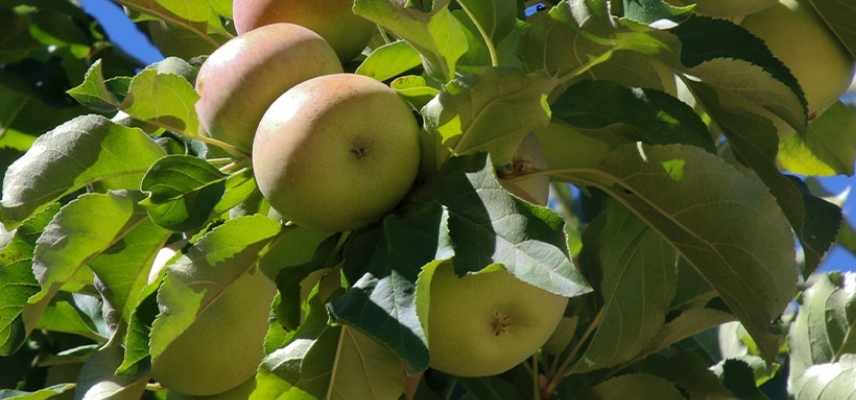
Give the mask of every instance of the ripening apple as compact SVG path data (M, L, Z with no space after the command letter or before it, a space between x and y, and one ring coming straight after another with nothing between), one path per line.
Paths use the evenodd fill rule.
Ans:
M336 74L318 77L297 85L277 99L264 116L257 131L252 158L255 176L260 190L270 204L286 218L304 227L329 232L350 230L373 222L394 208L409 190L416 176L420 160L419 127L408 105L389 87L371 78L352 74Z
M279 22L285 22L300 25L315 31L327 40L337 52L343 61L350 61L364 49L376 30L375 25L369 21L354 14L352 10L354 1L350 0L233 0L233 16L238 33L242 34L262 26Z
M562 318L568 299L524 283L502 268L496 268L473 275L457 277L452 263L448 262L437 267L430 284L430 301L428 323L428 335L431 367L456 376L468 377L491 376L505 372L524 361L546 343Z
M806 0L780 0L777 4L761 12L747 17L741 24L748 30L763 40L775 56L783 62L797 79L806 96L810 114L819 115L836 102L838 98L846 92L854 75L854 60L834 34Z
M265 26L234 38L216 50L201 67L196 82L196 89L200 97L195 106L202 127L209 136L247 151L251 150L253 137L263 114L278 97L294 85L317 76L342 72L342 67L335 53L325 40L315 33L298 25L281 23Z
M275 285L260 271L245 273L231 283L215 301L199 315L190 327L186 330L156 359L152 368L152 376L168 389L187 395L204 396L221 393L237 387L255 375L257 368L263 357L263 342L267 331L270 308L275 292Z

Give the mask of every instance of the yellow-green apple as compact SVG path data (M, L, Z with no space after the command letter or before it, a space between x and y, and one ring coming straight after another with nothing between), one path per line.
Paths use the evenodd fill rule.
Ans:
M389 87L371 78L352 74L334 74L311 79L296 86L277 99L264 116L257 131L252 160L258 187L270 204L286 218L308 228L330 232L350 230L373 222L394 208L409 190L416 176L420 157L418 125L408 105Z
M219 48L204 62L197 77L196 88L200 96L195 107L203 128L209 136L249 152L256 129L263 114L278 97L296 84L321 75L339 73L343 70L335 53L325 40L315 33L298 25L281 23L265 26L236 37Z
M504 269L496 265L478 274L458 277L450 261L437 267L431 280L428 325L428 336L431 367L456 376L471 377L496 375L507 371L525 360L546 343L562 318L568 299L522 282Z

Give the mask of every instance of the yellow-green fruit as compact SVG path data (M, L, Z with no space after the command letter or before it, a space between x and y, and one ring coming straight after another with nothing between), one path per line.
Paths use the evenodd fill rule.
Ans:
M322 75L342 72L342 67L333 49L316 33L294 24L273 24L248 32L231 40L216 50L201 67L196 82L196 89L200 96L196 104L196 110L203 128L208 135L247 151L251 150L254 134L263 114L280 95L298 83Z
M350 61L364 49L376 30L375 25L369 21L352 13L354 0L233 0L233 15L237 31L241 34L265 25L281 22L294 23L310 29L321 35L332 45L343 61Z
M394 91L382 83L367 77L351 74L338 74L319 77L299 84L279 98L265 114L258 129L252 158L255 176L260 190L273 207L289 220L308 228L330 232L350 230L375 221L395 207L409 190L416 176L420 157L418 125L409 107Z
M428 329L431 367L453 375L471 377L496 375L509 370L536 352L548 339L556 328L563 315L568 299L524 283L503 269L458 278L451 262L438 266L431 281Z
M502 185L509 191L518 197L533 203L544 206L548 203L550 185L550 179L548 175L540 175L526 176L548 167L537 138L534 134L529 134L520 145L512 161L510 175L501 180Z
M818 115L832 105L848 88L854 75L854 61L837 38L829 29L806 0L780 0L776 5L761 12L748 17L743 21L743 26L764 41L775 56L781 60L798 80L806 96L810 114Z
M239 386L253 376L263 356L263 341L267 330L270 307L275 291L275 286L265 275L258 272L243 274L236 280L195 320L193 324L174 341L167 348L155 361L152 370L152 376L168 389L187 395L202 396L222 393Z

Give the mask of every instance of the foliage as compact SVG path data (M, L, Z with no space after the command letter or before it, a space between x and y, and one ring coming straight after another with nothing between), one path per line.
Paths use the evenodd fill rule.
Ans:
M170 57L147 67L119 51L74 0L4 0L0 4L5 39L0 44L0 166L3 170L0 216L0 399L191 399L154 381L151 366L245 273L262 273L278 286L257 373L241 385L212 399L501 399L505 400L766 398L841 399L856 394L856 274L815 272L834 243L856 249L854 229L843 222L841 209L811 185L814 176L854 175L856 107L839 102L819 115L810 115L801 83L763 42L733 21L698 15L692 2L559 0L534 15L524 15L522 0L355 0L353 12L379 26L368 48L345 69L386 83L406 101L421 124L421 165L418 180L395 210L371 225L349 232L319 232L292 224L272 209L256 187L249 155L204 133L193 105L200 98L193 86L201 59L182 59L186 48L213 49L234 36L230 1L117 0L139 27L168 26L182 42L162 47ZM459 275L486 273L501 267L526 284L571 299L552 338L526 361L495 377L457 377L432 369L428 321L433 270L450 261ZM839 44L856 58L855 7L840 1L810 1ZM510 188L545 175L553 181L553 204L533 204ZM543 166L520 161L520 143L531 134L538 140ZM211 345L210 352L236 351Z

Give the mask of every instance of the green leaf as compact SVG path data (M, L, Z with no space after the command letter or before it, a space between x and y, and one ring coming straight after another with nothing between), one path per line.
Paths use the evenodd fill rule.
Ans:
M280 225L265 216L255 215L230 220L207 233L184 254L169 264L169 270L163 283L158 292L159 315L152 325L150 351L151 357L154 363L173 341L188 329L198 315L206 311L232 283L256 264L258 260L258 253L280 231Z
M471 18L484 38L496 44L503 40L515 28L516 18L515 4L511 1L499 0L460 0L459 4Z
M632 51L621 51L613 53L609 60L593 67L587 75L596 80L607 80L617 82L631 88L641 88L658 90L677 97L677 88L675 71L671 67L648 55Z
M59 384L32 392L27 392L9 389L4 389L0 390L0 399L5 400L47 400L57 398L62 395L68 393L75 388L76 384Z
M433 98L441 92L433 87L429 86L425 78L420 76L409 75L400 77L392 81L390 85L397 93L410 103L413 108L420 109L426 105Z
M141 300L140 297L148 284L148 280L154 259L172 233L155 224L147 218L130 231L120 240L92 260L88 264L95 274L99 283L98 288L104 298L120 315L124 321L130 321L135 308Z
M136 119L152 124L189 137L193 137L199 135L199 123L194 106L199 97L188 77L193 68L180 59L170 58L145 69L132 79L127 95L121 105L121 109Z
M394 353L357 330L344 326L341 330L337 352L331 379L326 398L332 400L362 399L371 400L398 399L404 392L405 373L402 363Z
M549 12L536 14L527 20L518 50L521 60L526 71L543 71L552 76L561 76L574 73L574 71L585 72L586 66L594 60L602 62L607 60L612 50L606 44L599 41L597 37L588 33L581 33L580 23L575 19L574 11L566 3L552 8Z
M753 369L746 363L741 360L725 360L721 377L724 386L730 390L737 398L749 400L767 400L767 398L760 390L757 386Z
M609 81L590 81L586 80L568 88L552 105L553 117L585 132L594 133L609 133L626 138L628 142L640 141L650 144L688 144L697 146L715 154L715 147L707 127L694 110L676 98L660 91L648 89L634 89Z
M219 215L239 206L254 195L258 193L257 188L252 169L248 168L244 168L228 176L225 182L225 191L219 202L214 206L213 215Z
M341 336L342 327L329 327L314 338L303 338L295 340L285 347L270 354L262 361L258 380L267 386L262 388L268 392L266 397L259 396L259 391L252 396L250 400L261 400L271 398L289 399L326 400Z
M24 343L29 331L29 327L25 326L23 312L28 303L28 299L39 291L40 287L32 273L31 262L24 260L0 267L0 304L4 304L0 311L0 355L7 356L15 352Z
M689 394L688 399L726 399L733 398L732 394L722 385L716 375L709 370L707 362L698 354L686 351L654 355L642 361L639 368L642 372L657 376L671 381L685 393Z
M445 85L441 94L428 103L422 111L427 129L441 138L443 143L453 149L454 154L463 155L486 151L490 152L498 166L510 162L520 142L533 130L547 126L550 120L550 110L545 99L556 83L550 78L537 74L525 74L515 69L489 69L481 73L459 77Z
M486 378L461 378L459 381L460 385L467 389L467 393L461 400L521 400L525 398L520 393L520 388L510 382L497 377L488 377Z
M854 175L854 164L856 164L856 105L846 105L842 102L838 102L811 123L805 135L792 134L780 140L777 161L786 169L797 174L815 176Z
M852 22L856 16L856 5L845 1L833 0L809 0L823 20L827 23L827 25L849 51L852 57L856 58L856 29L853 25Z
M113 92L111 92L105 82L102 69L102 60L99 59L91 66L84 76L83 82L79 85L66 92L81 104L97 112L104 113L114 112L119 108L120 101Z
M103 343L110 333L106 328L104 333L99 332L92 319L84 313L83 308L88 305L95 305L100 313L100 302L95 297L83 294L60 292L53 299L50 305L46 307L38 322L37 329L46 331L68 333L88 338L98 343Z
M421 65L422 60L419 53L411 46L407 42L399 40L376 48L360 65L355 72L357 74L368 76L380 81L384 81L398 76L408 71Z
M665 349L669 346L708 330L727 322L733 321L735 317L732 314L712 308L697 307L688 309L666 323L655 339L648 346L647 353L653 353Z
M661 0L624 0L624 17L629 19L647 24L650 24L660 20L667 19L679 21L683 17L689 16L695 8L695 5L685 6L675 6Z
M669 31L678 37L681 43L680 61L690 75L696 76L716 89L717 94L731 102L749 102L744 107L761 107L780 117L799 132L804 132L808 122L808 111L805 95L797 80L785 65L773 55L762 41L743 28L726 20L695 16Z
M764 117L730 108L714 91L700 83L689 83L710 114L724 130L732 149L741 161L747 164L769 188L801 241L805 255L804 275L810 275L818 266L822 258L834 241L842 221L841 208L811 194L799 180L782 174L777 168L776 157L779 146L776 130L771 122Z
M656 376L644 374L629 374L613 378L599 384L592 389L592 399L603 400L620 400L632 398L645 399L672 400L680 400L685 399L672 383Z
M169 155L160 159L148 170L141 183L141 190L148 193L149 197L140 204L146 208L151 219L160 226L175 231L190 231L203 227L224 194L226 187L226 176L206 161L193 156L181 155Z
M223 36L230 36L224 26L211 3L207 1L201 1L188 3L182 0L120 0L119 3L136 12L142 13L148 17L163 20L170 24L192 31L202 39L215 45L223 44L217 40L222 40ZM221 9L218 5L215 9Z
M27 153L16 161L7 169L3 183L3 195L0 201L0 218L7 228L15 227L28 217L56 199L92 183L120 177L133 177L140 180L151 164L164 155L163 150L140 130L128 128L115 124L101 116L90 115L76 118L39 137Z
M789 388L794 400L832 400L849 398L853 393L853 383L856 379L856 355L845 355L838 362L816 365L807 369L794 386Z
M681 254L719 293L725 302L747 327L767 357L772 357L778 351L778 338L771 332L770 323L780 315L796 291L797 272L794 263L794 251L791 230L781 210L767 190L756 178L744 175L718 158L694 147L677 145L652 146L624 146L615 151L596 168L569 168L553 165L555 177L599 188L631 210L641 219L671 242Z
M41 286L41 291L29 299L31 304L53 295L82 268L94 257L106 250L133 224L140 220L135 214L134 198L125 194L97 194L93 193L84 195L64 206L45 229L36 244L33 257L33 272Z
M604 301L602 320L588 348L574 369L577 373L611 367L632 360L646 350L661 330L666 320L666 315L675 293L677 280L677 254L672 246L656 232L616 202L610 202L600 220L593 223L587 231L589 236L584 248L596 261L594 265L588 265L585 270L600 277L599 291Z
M428 11L424 11L407 4L392 0L355 0L354 12L388 30L406 41L423 56L427 72L431 75L445 81L453 77L458 59L467 51L465 34L461 25L448 9L449 0L439 0L433 3L432 8Z
M801 295L799 313L790 328L789 340L790 354L790 374L789 382L793 384L813 365L835 362L845 354L856 354L856 273L831 273L818 276L817 281Z
M360 330L392 350L405 361L410 372L415 373L427 369L429 360L426 335L418 315L415 296L417 277L422 266L436 259L448 259L451 254L446 224L448 216L445 209L436 204L429 203L402 217L389 215L383 222L382 240L373 243L371 256L364 260L358 279L345 294L332 300L329 306L330 315L336 320Z
M562 296L573 297L592 291L566 253L566 244L563 237L563 219L550 210L521 200L507 193L498 181L489 156L480 153L470 156L453 158L449 160L437 180L435 194L439 202L448 208L448 229L455 253L455 268L458 273L476 272L492 264L501 264L517 278L532 285Z

